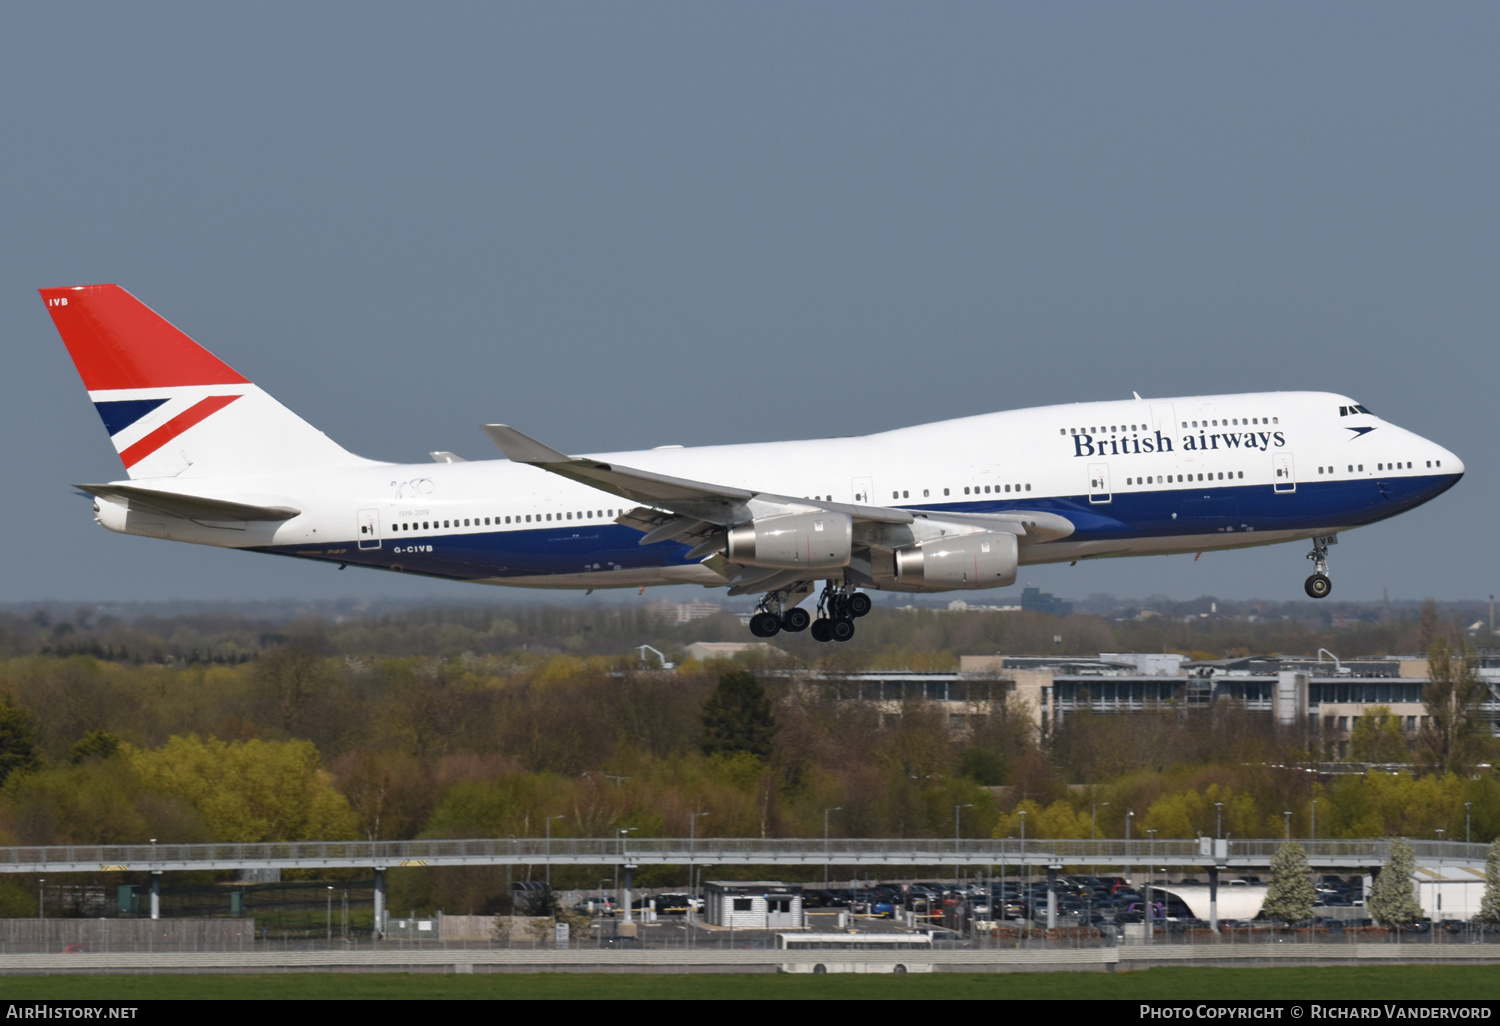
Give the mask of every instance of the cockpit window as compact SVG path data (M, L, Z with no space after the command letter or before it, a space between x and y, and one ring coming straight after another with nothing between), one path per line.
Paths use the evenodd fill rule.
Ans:
M1339 407L1340 416L1346 416L1356 414L1370 414L1370 411L1365 407L1361 405L1350 405Z
M1351 408L1359 413L1368 414L1372 413L1367 408L1361 405L1357 405Z

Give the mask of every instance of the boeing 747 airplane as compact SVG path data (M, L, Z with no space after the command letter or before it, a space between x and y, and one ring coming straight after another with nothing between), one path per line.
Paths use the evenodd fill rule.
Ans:
M96 520L111 531L488 584L573 589L695 584L762 596L750 630L760 637L809 629L818 641L847 641L871 605L867 590L931 592L1010 586L1021 565L1107 557L1207 551L1311 539L1314 569L1304 588L1313 599L1329 595L1328 550L1339 532L1406 512L1453 487L1465 470L1453 452L1384 420L1353 399L1328 392L1284 392L1092 402L985 414L858 437L572 456L498 423L482 428L506 458L471 462L437 451L431 464L405 465L366 460L343 449L118 286L41 289L40 293L128 474L127 480L77 486L93 496ZM812 613L800 605L818 590Z

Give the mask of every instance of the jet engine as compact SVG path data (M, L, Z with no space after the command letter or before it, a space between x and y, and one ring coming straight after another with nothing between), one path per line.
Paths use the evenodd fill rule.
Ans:
M976 589L1005 586L1015 583L1018 566L1018 540L1013 533L985 532L931 541L895 552L896 578L903 583L940 589Z
M760 567L801 570L824 570L846 567L851 561L853 525L851 516L843 513L818 512L814 513L780 515L760 519L730 529L727 540L727 556L731 562Z

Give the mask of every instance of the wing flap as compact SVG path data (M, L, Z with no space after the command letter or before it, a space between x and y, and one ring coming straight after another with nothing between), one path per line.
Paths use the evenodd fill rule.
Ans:
M919 514L919 518L951 523L993 531L1019 534L1023 544L1051 541L1070 536L1075 530L1074 523L1059 514L1042 511L1013 510L1002 513L960 513L945 511L935 511L929 514Z

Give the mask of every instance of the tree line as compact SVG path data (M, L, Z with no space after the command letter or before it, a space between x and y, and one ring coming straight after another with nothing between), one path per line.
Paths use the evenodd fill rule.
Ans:
M865 703L846 700L791 664L686 666L673 673L642 669L635 654L579 654L535 641L588 634L589 619L565 611L530 635L485 621L414 618L413 633L452 637L428 653L381 654L349 640L378 625L303 624L249 635L243 625L152 627L163 650L220 651L224 659L113 659L30 649L0 660L0 844L113 843L542 835L607 836L627 826L646 836L821 836L826 822L834 836L927 837L961 834L1002 837L1017 834L1025 811L1028 836L1123 836L1128 818L1137 836L1188 837L1221 829L1236 836L1355 837L1500 835L1500 788L1489 771L1473 769L1491 753L1474 720L1458 715L1473 696L1462 650L1448 649L1455 689L1432 699L1453 709L1448 749L1408 750L1410 771L1322 775L1307 772L1310 739L1231 703L1208 709L1171 708L1125 717L1074 715L1044 738L1030 713L1003 699L956 724L937 702ZM442 870L392 874L399 907L495 910L508 900L506 870ZM878 611L860 622L942 632L990 629L959 616ZM133 646L128 626L84 625L56 636L53 623L28 628L57 638L120 629L112 644ZM485 625L483 634L511 639L493 651L441 652ZM0 883L0 914L35 902L26 886ZM593 886L592 870L561 870L553 880L565 886ZM1388 742L1389 729L1376 723L1372 736Z

